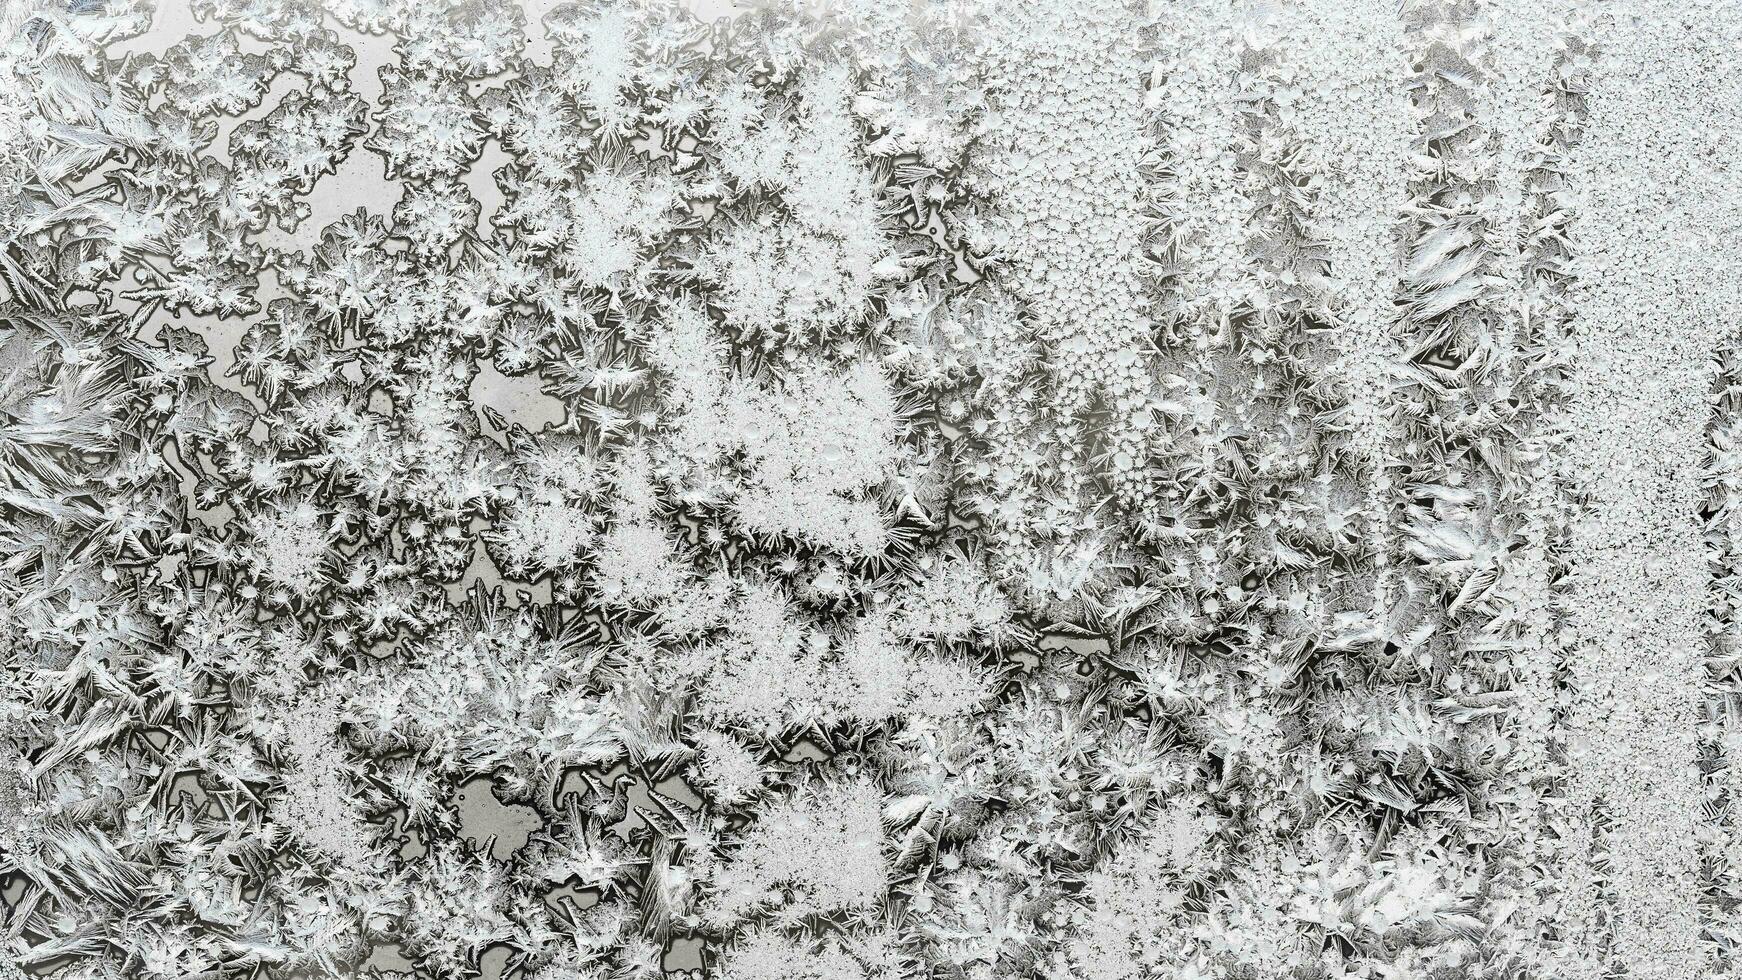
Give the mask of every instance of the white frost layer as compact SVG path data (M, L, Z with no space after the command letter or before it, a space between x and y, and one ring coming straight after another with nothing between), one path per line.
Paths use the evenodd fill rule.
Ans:
M1578 391L1568 420L1573 449L1567 457L1587 502L1573 535L1573 793L1604 828L1592 835L1602 856L1610 929L1586 922L1589 950L1643 980L1703 975L1698 953L1696 824L1701 804L1693 744L1703 670L1703 605L1706 576L1698 514L1710 364L1717 343L1735 330L1738 203L1734 149L1721 145L1742 119L1737 86L1711 34L1735 38L1742 14L1733 4L1639 1L1603 7L1590 30L1603 51L1596 61L1585 129L1572 161L1572 180L1582 199L1575 242L1583 260L1577 293Z

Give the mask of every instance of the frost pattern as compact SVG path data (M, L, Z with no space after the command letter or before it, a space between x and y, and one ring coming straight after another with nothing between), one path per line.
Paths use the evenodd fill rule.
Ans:
M0 977L177 978L1032 980L1674 980L1742 976L1742 349L1741 9L1731 0L1011 0L691 0L13 0L0 13Z

